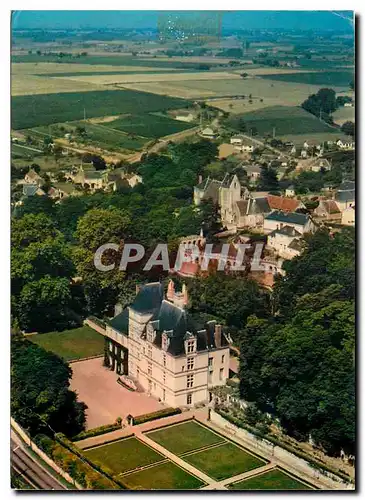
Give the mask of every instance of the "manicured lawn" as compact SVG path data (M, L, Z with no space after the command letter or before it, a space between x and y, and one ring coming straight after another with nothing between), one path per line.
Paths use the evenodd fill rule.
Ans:
M298 481L285 473L279 469L274 469L250 478L246 480L231 484L228 489L237 490L278 490L276 491L285 490L307 490L312 489L307 485Z
M183 456L183 460L189 463L216 480L222 480L251 470L264 465L266 462L247 452L232 443L228 442L219 446L195 453L189 455Z
M52 332L30 336L27 338L47 350L53 352L63 358L67 361L85 358L98 355L102 355L104 351L104 337L100 334L88 326L84 326L79 328L71 330L67 330L60 332Z
M104 465L115 473L118 474L132 470L138 467L141 467L155 463L165 459L165 457L137 439L133 437L87 450L85 450L85 455L94 462Z
M225 441L223 438L207 429L194 421L184 423L172 426L156 431L154 431L147 433L148 437L167 449L168 450L178 455L213 444L220 443Z
M167 462L144 470L122 476L121 480L131 489L138 489L149 490L153 489L170 490L174 489L179 490L186 490L197 489L203 486L204 484L201 480L190 474L172 462Z

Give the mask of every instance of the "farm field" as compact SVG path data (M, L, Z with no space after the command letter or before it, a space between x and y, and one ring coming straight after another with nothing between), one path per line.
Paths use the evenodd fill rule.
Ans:
M184 460L216 480L219 481L256 468L265 465L265 461L249 453L238 446L230 442L225 443L209 448L205 450L191 453L183 456Z
M280 137L289 134L297 135L298 134L307 134L311 135L315 133L327 133L333 135L340 133L337 129L329 127L326 123L322 122L316 117L300 107L272 106L263 109L245 113L238 115L243 119L246 124L248 129L255 126L260 137L272 132L274 127L276 137Z
M296 72L281 74L282 73L265 75L260 76L265 79L266 78L272 80L284 82L304 83L306 84L336 87L340 86L349 87L349 83L354 77L354 73L350 71L319 71L315 72Z
M36 126L82 119L85 110L88 118L102 116L119 115L123 113L141 113L157 111L162 111L187 107L190 103L177 99L164 96L159 96L128 90L105 90L103 91L80 92L19 96L12 97L12 129L19 129L31 128Z
M88 326L84 326L79 328L71 330L66 330L62 332L52 332L34 335L27 337L33 342L47 350L53 352L67 361L79 359L93 356L102 355L104 351L104 337Z
M162 455L137 439L133 437L112 443L85 450L86 457L93 461L104 465L114 472L116 474L120 474L137 468L138 467L142 467L165 460L167 459Z
M102 86L97 84L84 82L85 81L74 81L65 79L49 78L43 77L41 76L29 75L21 77L18 75L11 78L11 95L14 96L33 95L44 94L56 94L60 92L86 92L96 90L103 90Z
M173 453L179 455L207 446L225 442L224 438L194 421L190 421L185 423L171 426L161 430L153 431L145 434L151 439Z
M290 490L308 490L313 489L308 485L295 479L279 469L274 469L257 475L245 480L234 483L229 486L229 489L234 490L273 490L277 491Z
M332 117L333 115L334 122L340 125L347 121L351 121L355 122L355 107L341 107L333 113Z
M168 117L165 117L153 114L133 114L107 123L107 127L114 129L121 130L127 133L135 134L144 137L149 137L157 138L173 134L192 128L196 124L191 124L177 121Z
M192 475L172 462L168 461L167 462L139 471L128 474L121 477L121 479L130 489L151 490L196 490L205 485L205 483L198 478Z
M11 59L11 63L46 63L48 62L60 64L72 64L95 65L111 65L116 66L143 67L147 66L151 67L188 69L190 68L197 69L200 63L196 62L182 61L177 60L171 61L169 57L164 60L157 60L154 58L145 59L138 57L134 57L123 55L91 55L84 57L63 57L61 58L56 55L48 55L27 54L23 55L13 55Z
M283 142L293 142L296 146L300 147L306 141L311 145L319 144L326 141L337 141L338 139L345 140L349 140L339 129L338 133L327 132L317 133L311 133L309 132L305 134L285 134L279 137Z
M235 78L184 81L176 82L171 81L158 83L151 82L147 83L124 84L123 87L142 91L191 99L198 98L226 97L235 96L241 97L243 94L247 98L250 94L256 98L262 98L266 105L268 100L271 105L287 105L285 106L300 105L309 95L318 92L320 85L298 84L287 82L278 82L274 80L266 79L259 77L254 77L245 79L239 78L237 79L235 74Z
M156 73L152 72L144 73L128 73L112 74L108 73L103 75L86 74L84 73L70 77L58 76L56 80L64 79L68 81L72 80L78 83L82 82L95 85L111 85L118 84L118 85L138 83L173 82L196 81L200 81L223 80L228 78L234 80L241 80L240 76L236 74L232 74L226 71L220 72L190 72Z

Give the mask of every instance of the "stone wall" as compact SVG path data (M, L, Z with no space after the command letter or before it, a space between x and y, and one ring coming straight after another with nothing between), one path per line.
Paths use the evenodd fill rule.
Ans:
M354 489L354 485L345 483L342 479L326 471L321 471L311 466L308 462L279 446L275 445L269 441L264 439L260 439L246 430L236 426L217 413L212 409L210 415L211 422L225 430L225 432L245 442L250 449L270 459L270 457L282 463L283 466L295 473L299 476L303 475L307 477L309 482L311 478L320 481L323 485L323 489L327 489L345 490Z
M36 445L30 438L27 434L16 422L12 417L11 420L11 426L13 429L34 452L58 474L63 477L66 481L75 486L79 491L85 489L80 485L66 472L62 469L46 454L39 448Z

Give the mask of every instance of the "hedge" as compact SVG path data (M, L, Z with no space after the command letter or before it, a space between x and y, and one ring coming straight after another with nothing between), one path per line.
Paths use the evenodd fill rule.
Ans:
M65 435L61 433L55 434L55 439L63 446L78 457L85 463L87 463L91 467L100 473L118 486L118 489L128 489L125 484L123 484L120 480L113 476L112 471L106 468L102 465L98 463L93 462L86 457L79 448L74 445Z
M131 425L137 425L150 421L182 413L182 410L179 408L165 408L161 410L147 414L142 415L135 417L133 417L133 424Z
M86 431L83 431L78 434L72 438L72 442L80 441L81 440L92 437L108 433L122 428L121 424L114 423L116 424L112 424L100 426Z
M265 439L273 444L282 448L309 463L313 468L328 472L343 479L346 483L353 482L349 475L344 472L335 469L319 462L304 452L300 451L286 443L281 441L273 436L266 434L238 419L219 409L215 409L214 411L233 424L253 434L260 439Z
M98 490L117 490L121 489L121 486L98 471L87 463L73 452L63 445L59 440L55 441L48 436L38 435L35 440L40 448L60 467L66 472L85 489Z

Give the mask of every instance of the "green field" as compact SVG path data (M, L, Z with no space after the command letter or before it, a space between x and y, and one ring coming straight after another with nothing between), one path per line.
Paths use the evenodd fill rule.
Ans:
M12 115L12 129L24 129L49 124L83 119L85 110L87 118L117 115L128 113L144 113L183 108L188 106L189 102L181 99L130 90L106 90L102 91L78 92L14 96L11 101Z
M231 122L233 127L241 117L249 130L252 127L256 127L259 136L263 136L266 134L272 134L274 127L276 137L292 134L296 135L301 134L308 134L309 139L311 134L324 132L338 135L340 131L334 128L329 127L326 123L322 122L316 117L300 107L290 106L271 106L259 110L236 115Z
M247 452L230 442L195 453L182 456L184 460L195 467L218 481L243 473L264 465L266 462Z
M89 449L84 451L87 458L96 463L103 464L116 474L120 474L141 467L165 460L165 457L159 453L135 438L131 437L123 440Z
M146 434L151 439L167 449L168 450L178 455L207 446L219 443L224 443L225 441L222 437L212 432L203 426L194 421L190 421L185 423L171 426L156 431L152 431Z
M76 64L99 65L126 66L141 66L145 67L166 68L191 69L199 69L200 62L183 61L169 60L164 61L158 60L154 61L150 56L147 61L140 57L120 56L113 55L109 56L87 55L89 56L76 58L76 57L60 57L50 55L48 56L33 54L27 54L25 55L14 55L10 58L12 63L42 63L50 62L64 64ZM218 64L209 63L210 66L218 66Z
M308 490L312 489L310 486L295 479L290 476L279 469L274 469L269 471L239 482L229 485L229 489L234 490L274 490L278 491L293 490Z
M145 137L150 137L157 138L183 131L193 127L194 125L188 123L180 122L171 118L153 114L149 114L133 114L108 123L107 127L110 128L121 130L127 133L130 133Z
M11 147L11 154L12 158L25 159L30 159L34 158L35 155L39 155L43 151L36 151L34 150L38 148L35 148L24 146L17 144L12 144Z
M352 71L319 71L315 72L302 73L296 72L283 74L277 73L279 74L262 75L261 78L278 81L308 84L312 85L335 86L343 86L348 87L350 81L355 77Z
M63 358L67 361L85 358L98 355L102 355L104 351L104 337L88 326L84 326L79 328L71 330L66 330L62 332L53 332L29 336L30 340L47 350L53 352Z
M149 490L187 490L198 489L206 484L196 477L190 474L175 464L169 461L165 463L157 465L147 469L129 474L122 477L122 482L132 489Z

